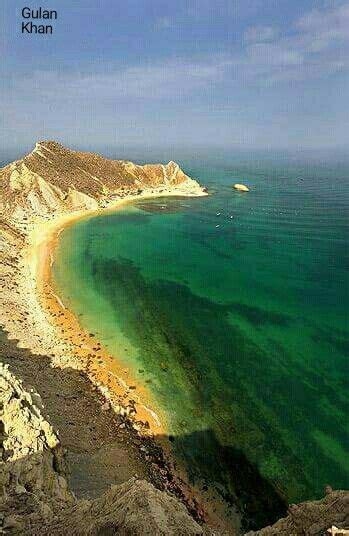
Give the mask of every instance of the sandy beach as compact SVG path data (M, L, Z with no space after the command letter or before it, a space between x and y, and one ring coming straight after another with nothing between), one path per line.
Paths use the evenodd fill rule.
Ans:
M23 253L24 266L30 274L28 288L29 292L43 313L37 319L41 324L41 333L49 333L51 338L41 337L42 348L51 354L54 366L70 366L82 368L109 402L116 412L131 418L135 429L151 435L164 435L166 431L166 419L147 389L132 377L132 372L104 349L93 333L89 333L80 326L78 319L65 305L59 295L59 291L52 281L52 269L57 244L62 231L81 218L92 217L106 211L116 211L135 200L169 196L189 196L185 189L162 189L161 193L155 189L145 192L140 195L129 195L114 202L104 209L99 210L79 211L55 217L49 221L37 221L28 234L28 244ZM48 329L43 329L42 322L43 314L45 318L45 325ZM55 336L52 341L53 332Z
M146 428L154 434L164 434L165 430L162 419L151 408L154 404L149 394L143 386L136 383L128 369L120 363L105 350L93 334L89 333L80 326L77 318L64 304L59 296L59 290L55 288L51 278L55 250L61 231L67 226L73 224L76 219L85 215L75 215L70 218L64 218L40 232L40 238L30 249L30 264L36 281L39 298L47 314L48 321L58 332L60 341L64 343L67 352L73 352L74 357L79 360L81 366L87 373L91 380L111 403L116 412L133 418L135 429Z

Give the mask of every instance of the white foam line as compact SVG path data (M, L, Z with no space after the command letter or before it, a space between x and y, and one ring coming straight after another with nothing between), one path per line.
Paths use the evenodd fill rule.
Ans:
M147 406L143 404L140 405L152 416L156 423L159 427L161 426L161 422L157 414Z
M113 373L109 371L108 373L114 377L125 389L129 389L128 385L127 384L124 380Z
M153 418L156 423L159 427L161 426L161 422L157 414L151 409L147 406L143 404L139 405L144 408ZM129 388L126 382L113 373L109 371L108 373L118 380L117 381L123 386L123 387L127 389ZM133 396L139 401L140 400L138 396L134 392Z
M61 299L51 290L51 293L63 309L65 310L66 308L63 303Z

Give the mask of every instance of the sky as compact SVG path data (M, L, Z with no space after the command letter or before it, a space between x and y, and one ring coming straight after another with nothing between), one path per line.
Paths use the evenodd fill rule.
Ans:
M2 0L0 10L0 147L2 151L23 151L29 149L40 139L55 139L69 146L85 149L119 146L238 147L263 149L294 148L349 148L349 1L325 0L150 0L44 0L41 5L44 9L57 9L58 15L52 35L21 35L22 7L39 8L41 3L28 0Z

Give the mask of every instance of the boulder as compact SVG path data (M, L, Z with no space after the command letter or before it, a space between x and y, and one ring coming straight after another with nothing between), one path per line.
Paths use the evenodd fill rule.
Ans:
M237 183L233 185L234 189L235 189L239 191L245 192L249 192L250 191L248 187L246 185Z

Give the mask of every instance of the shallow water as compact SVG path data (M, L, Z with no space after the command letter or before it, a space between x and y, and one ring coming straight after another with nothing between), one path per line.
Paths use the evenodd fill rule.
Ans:
M193 482L215 483L228 500L238 496L241 504L249 502L248 489L256 486L256 475L280 491L292 502L321 496L326 483L335 488L347 488L349 477L347 421L348 411L348 252L346 221L348 216L348 169L305 162L236 162L232 157L198 162L189 161L183 166L187 172L209 186L211 196L197 199L169 198L137 202L117 212L79 221L62 233L54 267L54 277L64 301L79 315L82 325L96 334L106 347L132 369L140 382L146 382L167 417L177 456L184 459ZM244 195L231 189L234 182L250 183L252 192Z

